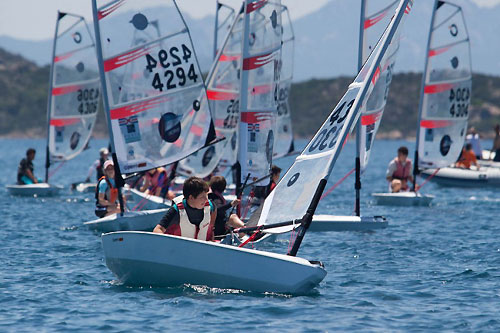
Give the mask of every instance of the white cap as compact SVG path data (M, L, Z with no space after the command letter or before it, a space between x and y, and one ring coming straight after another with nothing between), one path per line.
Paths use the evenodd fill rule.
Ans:
M112 160L108 160L104 163L103 168L104 170L109 166L111 165L114 166L114 164Z
M100 149L99 152L101 154L109 154L109 152L107 148L104 147Z

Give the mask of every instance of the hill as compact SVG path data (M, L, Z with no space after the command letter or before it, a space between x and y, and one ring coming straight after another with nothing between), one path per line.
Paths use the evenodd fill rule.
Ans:
M0 48L0 136L35 137L44 137L46 132L46 111L49 70L48 66L41 67L17 55L13 55ZM293 126L295 135L299 137L310 137L315 133L345 91L348 84L352 81L352 77L340 77L332 79L316 79L293 84L290 99ZM415 136L419 91L421 74L411 73L401 73L394 75L384 116L379 133L383 136L397 138ZM500 77L475 74L473 77L472 104L470 108L470 124L486 134L492 133L491 129L494 123L500 123ZM102 137L107 135L106 123L101 112L96 127L96 135Z

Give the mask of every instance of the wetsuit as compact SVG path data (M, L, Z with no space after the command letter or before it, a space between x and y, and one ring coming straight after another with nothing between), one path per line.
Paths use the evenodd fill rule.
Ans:
M33 175L34 167L32 161L28 160L27 158L23 158L20 162L18 167L17 178L17 182L19 185L32 184L33 184L33 181L28 176L26 170L30 170Z
M227 211L232 207L231 202L226 202L223 196L217 193L208 193L208 197L212 203L216 206L217 212L217 216L215 222L214 235L217 236L225 235L227 232L226 225L227 219L228 221Z

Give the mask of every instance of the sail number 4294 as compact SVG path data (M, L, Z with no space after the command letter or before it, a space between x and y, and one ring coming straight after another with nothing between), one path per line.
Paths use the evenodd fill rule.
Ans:
M161 67L165 69L162 77L158 72L154 74L152 82L152 87L162 92L162 91L184 86L190 80L196 83L199 75L197 74L193 63L189 64L189 60L192 56L192 51L183 43L180 48L173 46L168 51L163 49L159 50L156 57L150 54L146 54L146 70L152 73L154 69ZM183 61L189 65L187 70L182 67Z

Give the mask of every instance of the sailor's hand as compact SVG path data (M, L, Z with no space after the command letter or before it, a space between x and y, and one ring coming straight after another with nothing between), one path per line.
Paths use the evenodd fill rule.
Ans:
M235 199L231 202L231 206L232 206L234 207L239 205L241 201L240 199Z

